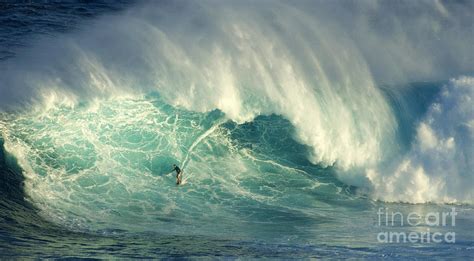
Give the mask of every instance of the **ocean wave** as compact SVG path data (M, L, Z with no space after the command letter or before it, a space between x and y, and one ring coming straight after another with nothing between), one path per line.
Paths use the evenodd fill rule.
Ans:
M187 149L212 126L192 125L216 109L223 113L225 119L238 124L251 123L260 116L278 115L294 129L284 134L304 147L297 151L314 165L336 170L340 179L350 184L371 188L376 199L413 202L442 201L470 201L472 194L463 194L462 178L450 178L440 172L471 178L459 157L473 157L471 153L456 144L472 144L470 136L449 136L455 131L444 127L445 120L436 116L432 108L426 115L434 120L421 123L417 130L417 139L400 166L398 158L405 157L399 145L400 122L395 109L378 86L386 82L401 86L416 80L442 80L472 69L472 40L469 33L472 27L470 8L461 8L455 4L421 1L409 5L422 14L415 16L371 2L349 4L342 2L313 4L303 1L296 4L273 2L265 4L204 1L184 5L180 2L147 3L138 5L124 13L103 17L91 23L89 27L50 39L39 40L32 48L26 48L13 59L2 61L0 76L0 101L4 111L2 133L7 151L14 155L29 180L28 194L42 209L65 209L85 206L72 204L71 195L88 187L91 179L96 186L109 184L110 179L96 174L116 167L117 159L97 168L96 163L111 155L109 151L128 146L130 141L124 138L139 139L140 147L133 147L123 159L134 167L125 172L142 171L143 164L134 161L167 151L159 161L164 165L186 158L187 153L176 140L168 139L173 134L171 113L160 114L146 98L148 94L159 92L161 106L170 106L167 110L185 110L190 117L178 135L189 135L184 143ZM226 144L212 151L229 157L219 167L252 177L261 170L234 159L232 142L224 135L217 140ZM62 181L64 173L85 171L94 172L94 177L85 182L84 187ZM132 135L103 136L108 121L115 121ZM448 118L461 126L473 115L459 113ZM436 166L434 159L446 157L456 160L445 162L449 167ZM130 192L116 179L116 195ZM277 162L279 171L300 172ZM87 223L95 214L89 215L76 220L78 224ZM69 202L69 208L56 206L53 202ZM234 193L251 197L253 193L243 190ZM433 154L427 153L426 147L435 152L439 145L444 149ZM204 147L212 136L201 139ZM464 106L462 98L451 102ZM203 162L197 169L210 169ZM104 147L93 146L106 139ZM256 200L266 200L266 196L258 196ZM80 128L92 124L91 130ZM105 111L94 115L94 109ZM104 215L117 216L104 210ZM410 179L410 186L402 182ZM169 132L156 133L157 129ZM63 197L69 200L55 200Z

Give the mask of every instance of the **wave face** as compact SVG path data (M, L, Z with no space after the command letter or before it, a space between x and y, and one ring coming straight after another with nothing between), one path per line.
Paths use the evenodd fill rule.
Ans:
M346 187L330 177L313 176L322 171L304 160L307 148L290 139L293 128L288 121L276 116L259 118L249 124L239 125L223 120L223 114L217 111L206 114L179 110L167 105L156 95L142 100L121 99L101 102L96 104L72 108L61 106L9 119L3 134L5 150L15 157L26 179L25 190L30 201L38 207L43 217L74 230L99 231L110 234L111 229L139 232L152 231L170 234L220 235L224 230L233 229L237 237L261 236L262 227L289 222L294 218L295 223L288 227L288 233L300 223L304 224L314 220L314 204L325 204L315 202L308 204L309 197L317 189L319 193L331 195L332 200L343 200L352 198ZM181 162L184 170L183 186L176 188L174 173L170 174L172 163ZM218 223L213 222L216 218L223 221ZM264 219L268 224L260 224Z
M5 112L1 115L0 126L5 152L14 158L25 177L25 196L49 219L73 229L103 231L112 228L180 233L220 234L225 228L247 236L266 234L265 225L258 223L263 219L287 225L288 232L299 230L298 225L314 222L315 206L351 205L361 199L350 184L384 201L472 203L474 197L468 181L472 179L473 145L472 76L459 77L441 88L433 83L473 72L472 3L461 4L436 1L406 2L398 7L369 1L356 3L338 2L197 2L141 3L122 14L102 17L83 30L36 42L34 46L0 64L0 102ZM423 94L426 89L407 87L414 81L431 81L439 97L428 101L426 107L417 108L418 100L409 94ZM184 167L186 183L181 191L176 189L169 165L179 162ZM248 228L231 228L235 223L253 226ZM317 232L299 229L310 238ZM286 222L289 215L298 222ZM215 224L216 217L227 221Z

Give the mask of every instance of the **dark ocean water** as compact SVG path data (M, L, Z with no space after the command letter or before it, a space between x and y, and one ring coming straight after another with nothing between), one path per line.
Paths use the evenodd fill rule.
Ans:
M325 82L341 76L346 85L316 84L317 88L307 89L299 80L311 85L313 79L292 77L293 69L303 67L302 71L317 71L314 60L304 60L315 53L306 48L329 48L311 37L302 43L297 40L319 33L302 25L311 19L278 23L279 12L292 16L295 9L277 4L277 13L268 13L276 2L256 6L256 14L237 4L223 21L212 12L212 3L157 1L140 10L138 1L0 1L0 91L3 110L0 114L0 258L269 258L290 259L311 258L334 259L472 259L474 250L472 194L472 152L469 120L474 116L466 100L473 95L473 78L443 79L399 85L364 86L360 89L350 89L347 82L362 80L351 69L345 77L333 72L315 80ZM440 237L454 232L455 243L445 239L440 242L380 242L380 233L391 232L402 233L439 233ZM449 212L456 210L455 225L431 225L427 221L411 227L399 218L414 213L422 218ZM451 187L446 191L424 180L419 169L429 172L434 169ZM184 169L184 186L177 187L169 168L176 162ZM244 31L246 18L254 22L273 42ZM424 153L432 140L431 132L439 136L438 149ZM292 26L302 27L303 35L288 33ZM344 71L344 66L336 62L329 67ZM412 172L404 157L417 164ZM377 173L370 184L365 173ZM274 88L265 85L274 81L283 83ZM221 32L219 27L227 22L232 25ZM450 140L451 134L456 145L454 154ZM7 107L18 101L20 109ZM397 169L398 165L407 167L406 173ZM223 87L238 85L239 91ZM397 213L391 223L387 221L392 213ZM297 87L287 91L287 82ZM245 69L234 73L232 66ZM458 126L452 135L450 125ZM294 50L306 50L301 56ZM183 49L183 42L193 44ZM263 90L251 84L266 86ZM340 61L354 62L346 57ZM21 97L33 98L25 102ZM280 50L285 45L290 51ZM196 61L206 60L201 66Z
M0 1L0 21L1 25L0 32L0 59L5 59L13 57L20 49L30 45L37 37L53 37L58 34L67 32L78 28L83 21L86 21L104 13L112 13L122 10L134 1L46 1Z

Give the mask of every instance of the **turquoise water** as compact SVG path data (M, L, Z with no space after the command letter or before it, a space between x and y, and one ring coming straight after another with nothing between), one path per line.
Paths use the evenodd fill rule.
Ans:
M261 116L251 122L240 124L227 120L222 112L197 113L169 106L156 94L139 99L123 98L73 106L60 105L37 111L5 115L2 131L7 162L3 168L24 176L25 203L9 203L13 216L23 216L25 229L7 229L5 236L20 240L16 247L8 247L3 250L11 256L31 255L84 257L89 255L103 257L199 256L215 255L216 251L224 257L242 256L307 257L331 257L335 255L358 257L401 257L405 255L453 255L457 257L468 257L472 242L473 209L468 205L421 205L385 203L373 200L357 188L338 181L335 168L317 166L307 160L308 148L294 140L294 129L288 121L277 115ZM457 227L432 227L425 224L414 227L402 225L398 219L393 226L385 224L379 225L377 211L382 208L407 214L414 211L422 216L432 212L450 211L452 207L458 208ZM456 232L456 244L398 244L378 242L377 234L382 231L427 231ZM170 173L174 162L184 169L184 184L176 187L174 173ZM37 219L46 220L39 230L33 226ZM38 240L43 242L40 248L31 245ZM64 252L63 248L70 244L75 246ZM33 236L22 234L34 229ZM407 246L415 249L405 252Z
M31 200L41 208L41 214L73 229L102 230L121 229L139 232L148 231L170 234L193 234L220 235L224 231L232 231L233 236L240 238L252 238L258 235L267 238L281 237L282 241L301 236L312 237L311 226L298 228L299 224L312 224L316 216L326 220L325 214L313 209L328 207L326 202L313 201L314 194L331 195L330 201L348 201L349 206L361 200L351 194L351 187L337 181L331 170L312 165L305 158L308 152L306 147L295 142L292 137L294 131L289 122L277 116L263 116L250 123L239 125L225 119L223 114L217 111L206 113L196 113L177 109L165 104L157 96L138 100L120 100L102 101L92 106L80 105L75 109L59 106L44 112L27 114L8 122L4 134L6 152L14 154L26 178L25 189ZM176 187L174 175L171 171L173 162L184 168L183 186Z

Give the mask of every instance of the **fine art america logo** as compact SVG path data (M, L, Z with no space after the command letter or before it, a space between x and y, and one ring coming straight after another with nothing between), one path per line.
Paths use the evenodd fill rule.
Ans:
M423 215L413 212L406 214L400 212L392 211L387 208L379 208L377 213L378 217L378 227L384 228L388 231L382 231L377 234L377 238L378 242L383 243L455 243L455 232L449 231L449 227L455 228L456 216L458 214L454 208L446 212L429 212Z

